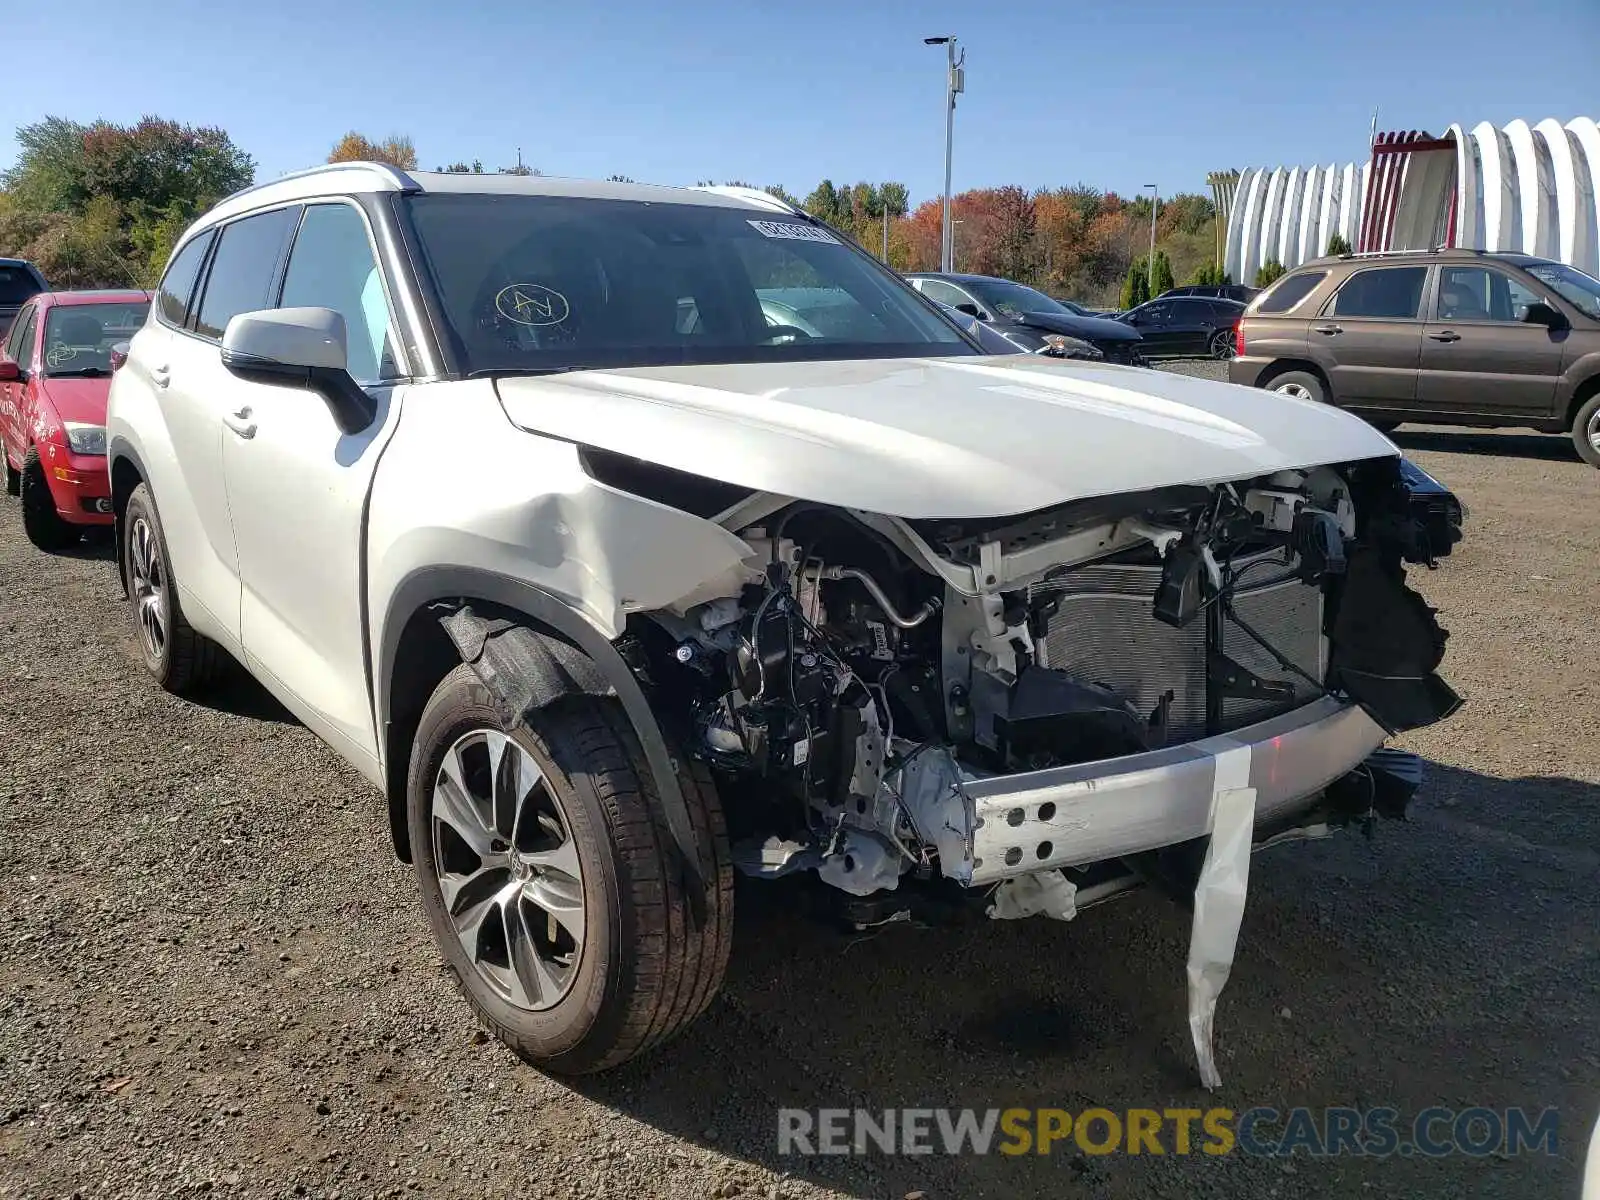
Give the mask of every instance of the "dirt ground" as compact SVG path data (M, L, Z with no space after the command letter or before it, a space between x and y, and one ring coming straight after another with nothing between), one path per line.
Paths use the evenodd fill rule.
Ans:
M572 1085L541 1076L483 1037L443 977L407 871L392 860L378 797L254 686L242 681L204 708L163 695L142 676L105 549L48 559L25 544L14 503L0 506L0 1197L326 1196L1009 1197L1573 1196L1600 1094L1600 675L1595 670L1600 592L1600 477L1556 437L1405 429L1397 440L1470 504L1468 539L1438 571L1414 574L1452 634L1445 672L1469 703L1454 719L1407 740L1431 765L1411 822L1274 850L1256 858L1237 964L1217 1013L1223 1089L1213 1100L1197 1086L1184 1015L1185 916L1147 893L1060 922L1002 922L954 934L901 928L845 939L745 890L728 986L705 1019L671 1047L616 1074ZM1232 1155L986 1158L783 1158L775 1150L779 1106L1208 1107L1229 1106L1557 1107L1561 1117L1557 1156L1275 1160Z

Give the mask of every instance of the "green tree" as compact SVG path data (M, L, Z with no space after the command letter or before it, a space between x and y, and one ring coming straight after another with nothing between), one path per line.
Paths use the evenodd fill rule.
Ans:
M813 216L830 224L837 224L840 220L840 196L831 180L825 178L819 184L804 200L802 207Z
M434 168L439 172L448 173L471 174L484 174L484 169L480 159L475 159L469 164L464 161L458 161L446 166Z
M1325 252L1326 256L1339 256L1350 255L1352 251L1350 244L1342 234L1335 232L1330 238Z
M1257 270L1254 280L1254 287L1263 288L1268 286L1282 276L1285 272L1284 266L1275 259L1270 259Z
M1141 256L1130 265L1122 286L1120 307L1125 310L1130 309L1151 299L1149 287L1149 260Z
M637 182L630 177L622 174L614 174L607 177L609 182L632 183Z
M1154 261L1154 281L1151 291L1153 296L1158 296L1176 286L1172 267L1165 250L1157 249Z

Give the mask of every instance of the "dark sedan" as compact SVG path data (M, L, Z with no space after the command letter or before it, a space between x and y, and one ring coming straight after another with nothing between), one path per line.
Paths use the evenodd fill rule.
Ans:
M1155 299L1162 299L1180 296L1193 296L1234 300L1248 305L1262 289L1236 284L1222 284L1220 285L1185 285L1169 289Z
M1077 314L1038 290L1000 278L976 275L925 273L908 273L905 278L929 299L983 322L1023 349L1037 352L1057 339L1087 342L1109 363L1142 364L1144 347L1141 333L1118 320Z
M1207 357L1221 359L1231 358L1235 351L1236 329L1247 307L1241 303L1220 298L1174 297L1153 300L1120 314L1116 319L1138 330L1143 338L1143 353L1150 358L1173 357Z

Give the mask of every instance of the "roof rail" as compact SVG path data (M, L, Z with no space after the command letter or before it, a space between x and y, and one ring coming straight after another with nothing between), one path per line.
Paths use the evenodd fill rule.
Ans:
M1424 254L1453 254L1479 256L1491 254L1496 252L1473 247L1454 247L1441 245L1428 248L1355 252L1343 254L1337 257L1342 260L1364 258L1389 257Z
M399 192L420 192L422 187L408 173L390 164L365 161L352 161L348 162L329 163L287 173L270 180L254 183L236 191L224 198L224 202L279 183L344 170L365 170L381 176Z
M741 186L717 186L705 185L692 189L746 200L777 211L792 213L800 212L794 206L774 195L761 189Z

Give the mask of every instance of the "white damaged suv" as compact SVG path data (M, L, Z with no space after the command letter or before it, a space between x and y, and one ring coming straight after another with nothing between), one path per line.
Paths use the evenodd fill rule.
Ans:
M1195 895L1224 809L1245 796L1242 848L1403 809L1416 778L1385 736L1446 717L1459 701L1437 675L1445 637L1402 566L1436 556L1394 445L1360 420L1316 403L1153 371L991 355L879 262L822 225L763 193L401 171L350 163L291 176L229 197L185 234L112 388L107 429L121 572L147 668L171 691L202 689L225 650L387 797L395 852L413 864L440 952L486 1025L529 1060L568 1073L614 1066L683 1029L715 996L730 952L735 869L757 881L802 873L857 927L949 910L1063 916L1141 881Z

